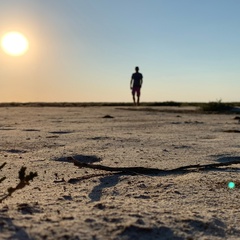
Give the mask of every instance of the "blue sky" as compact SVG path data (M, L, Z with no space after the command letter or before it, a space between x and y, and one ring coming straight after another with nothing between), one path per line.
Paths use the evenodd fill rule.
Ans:
M239 26L240 18L240 0L123 0L119 1L109 0L0 0L0 31L1 37L8 31L19 31L27 37L29 42L29 51L21 57L12 57L0 50L0 102L10 102L14 101L27 102L43 101L48 102L54 101L95 102L131 102L130 79L136 65L140 67L140 71L144 76L141 100L146 102L159 101L173 101L204 102L220 100L225 101L240 101L238 90L240 89L240 30Z

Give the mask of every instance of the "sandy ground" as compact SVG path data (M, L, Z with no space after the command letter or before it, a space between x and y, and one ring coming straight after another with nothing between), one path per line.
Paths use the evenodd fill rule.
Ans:
M145 174L140 175L120 174L77 167L67 160L70 155L78 160L89 163L118 167L133 167L138 166L165 169L171 169L187 165L215 163L240 160L240 150L239 133L232 130L240 130L240 126L234 115L219 115L150 111L159 108L143 109L139 106L135 111L109 107L51 108L14 107L10 108L0 108L0 164L7 162L0 174L8 178L0 185L2 195L7 192L7 187L14 187L18 181L18 170L25 165L28 171L36 171L38 175L31 184L0 203L0 239L93 239L114 239L118 240L139 239L240 239L240 188L239 183L240 165L235 164L227 168L213 169L206 171L191 171L187 173ZM234 189L227 188L229 180L237 183ZM107 114L114 118L104 118Z

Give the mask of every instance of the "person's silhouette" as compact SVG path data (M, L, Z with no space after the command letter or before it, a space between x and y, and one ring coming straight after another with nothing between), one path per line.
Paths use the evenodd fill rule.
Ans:
M139 67L136 67L135 70L136 72L132 74L131 80L130 83L130 87L132 91L132 93L134 105L139 105L140 99L140 93L141 95L140 91L142 86L143 80L143 76L140 72L139 74ZM137 101L136 103L135 95L137 95Z

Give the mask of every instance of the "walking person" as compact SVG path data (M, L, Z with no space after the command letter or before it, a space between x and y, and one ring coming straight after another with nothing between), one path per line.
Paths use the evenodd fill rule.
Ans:
M131 79L130 83L130 87L132 91L132 93L134 105L139 105L140 101L140 97L142 84L143 82L143 76L140 72L139 74L139 67L135 67L135 73L133 73ZM135 95L137 95L137 103L136 100Z

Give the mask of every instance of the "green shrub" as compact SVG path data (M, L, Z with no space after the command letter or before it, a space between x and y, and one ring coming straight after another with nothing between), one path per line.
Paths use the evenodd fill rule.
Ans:
M206 104L204 104L202 105L202 109L203 111L212 112L225 112L230 111L233 107L233 105L231 104L224 103L220 100L219 100L215 102L210 102Z

